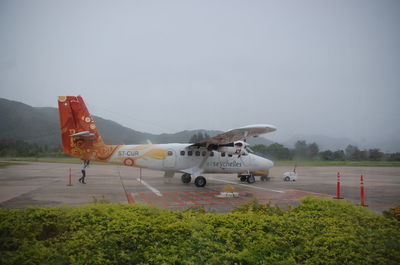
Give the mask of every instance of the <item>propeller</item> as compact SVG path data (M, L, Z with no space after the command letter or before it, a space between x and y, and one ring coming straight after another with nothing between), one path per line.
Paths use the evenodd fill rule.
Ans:
M254 154L254 151L249 147L251 146L247 146L245 147L246 151L247 151L252 154Z
M246 139L244 139L243 143L245 151L248 153L254 153L252 149L250 148L250 144L246 142Z

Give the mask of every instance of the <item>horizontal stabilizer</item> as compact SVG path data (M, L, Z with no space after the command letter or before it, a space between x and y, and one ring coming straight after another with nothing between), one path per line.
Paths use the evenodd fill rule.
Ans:
M84 131L82 132L81 132L70 135L72 137L93 137L96 135L92 133L91 133L88 131Z

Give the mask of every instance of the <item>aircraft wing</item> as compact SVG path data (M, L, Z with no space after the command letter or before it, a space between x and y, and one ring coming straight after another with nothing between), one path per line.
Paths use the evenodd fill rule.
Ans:
M251 125L242 127L235 129L233 129L210 138L210 139L197 143L193 144L193 146L204 146L217 145L226 144L252 137L256 137L259 135L275 131L277 128L272 125L260 124L258 125Z

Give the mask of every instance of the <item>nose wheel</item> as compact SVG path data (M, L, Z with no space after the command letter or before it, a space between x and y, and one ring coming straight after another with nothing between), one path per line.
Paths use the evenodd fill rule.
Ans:
M254 174L253 176L252 174L247 177L247 182L250 183L250 184L255 182L255 179Z
M262 175L260 178L261 181L266 181L270 180L269 176L267 175Z
M255 182L255 178L254 175L250 174L249 175L245 174L247 175L241 175L237 176L239 177L241 182L248 182L250 184Z

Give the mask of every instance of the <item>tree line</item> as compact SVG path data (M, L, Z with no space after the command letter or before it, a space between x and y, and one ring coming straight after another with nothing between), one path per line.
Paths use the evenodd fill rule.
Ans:
M294 148L288 148L281 144L275 143L268 146L262 145L257 145L252 148L255 152L276 160L312 160L335 161L400 161L400 153L383 153L379 148L366 149L362 150L353 145L348 145L344 150L340 149L332 151L333 150L327 150L321 151L317 143L308 143L304 140L300 140L295 143Z
M251 148L257 153L275 160L311 160L334 161L400 161L400 153L383 153L379 148L365 149L361 149L353 145L349 145L343 150L327 150L321 151L317 143L308 143L304 140L300 140L295 143L294 148L290 148L278 143L274 143L268 146L264 145L256 145ZM55 147L50 147L46 145L40 145L36 143L30 143L22 140L8 139L0 139L0 157L46 156L58 156L63 154L61 146ZM189 142L193 143L200 142L209 138L211 136L200 133L193 135Z
M197 143L201 142L210 138L210 136L206 133L203 134L202 132L198 132L198 133L193 135L189 140L189 143Z
M0 157L23 157L34 156L57 155L61 155L62 153L61 147L50 147L47 145L40 145L36 143L30 143L22 140L10 139L0 139Z
M349 144L344 150L340 149L332 151L333 150L327 150L321 151L317 143L308 143L304 140L300 140L295 143L294 148L290 148L278 143L274 143L268 146L264 145L256 145L250 148L257 153L275 160L311 160L334 161L400 161L400 153L383 153L379 148L366 149L362 150L355 146ZM201 142L210 138L208 134L199 132L191 137L189 141L191 143Z

